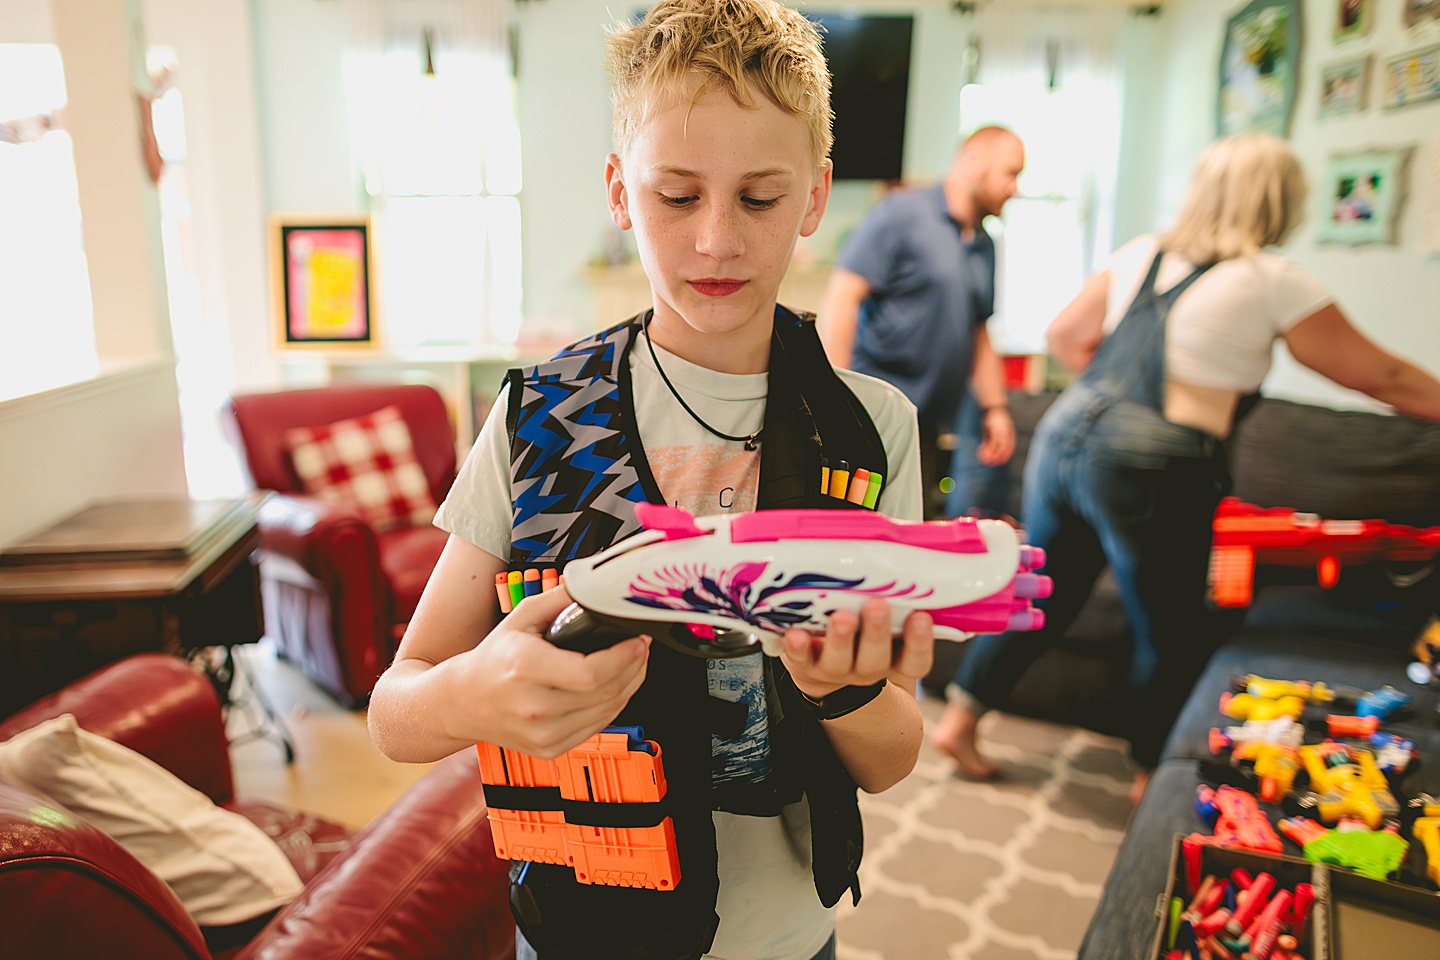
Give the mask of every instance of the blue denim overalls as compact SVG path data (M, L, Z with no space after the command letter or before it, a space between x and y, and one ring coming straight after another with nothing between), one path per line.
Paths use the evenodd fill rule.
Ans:
M1064 391L1039 422L1024 474L1023 518L1031 543L1046 549L1055 593L1044 603L1047 625L1040 634L1004 634L974 637L954 681L982 705L1002 704L1030 663L1071 626L1108 562L1118 583L1133 642L1129 679L1131 701L1119 706L1137 763L1153 768L1181 704L1216 644L1205 632L1204 598L1213 513L1229 482L1219 441L1210 434L1164 420L1165 319L1177 298L1208 268L1202 267L1161 295L1153 290L1162 256L1159 252L1119 326L1102 341L1080 380Z

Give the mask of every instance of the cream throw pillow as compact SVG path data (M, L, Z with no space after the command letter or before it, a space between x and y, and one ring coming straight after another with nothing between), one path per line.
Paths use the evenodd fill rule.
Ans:
M65 714L0 743L0 776L30 785L104 832L168 884L198 924L217 927L253 918L292 901L303 888L300 878L278 845L245 817L217 806L207 797L143 755L79 727L73 715Z

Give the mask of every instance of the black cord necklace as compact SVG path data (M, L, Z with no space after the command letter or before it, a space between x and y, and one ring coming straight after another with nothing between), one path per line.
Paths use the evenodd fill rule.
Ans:
M673 385L659 363L648 329L653 312L647 314L642 324L642 328L652 361L662 380L670 391L672 395L693 420L710 433L722 439L733 442L743 442L746 450L753 451L757 449L763 430L763 425L753 433L748 435L734 436L721 432L707 423L689 406Z

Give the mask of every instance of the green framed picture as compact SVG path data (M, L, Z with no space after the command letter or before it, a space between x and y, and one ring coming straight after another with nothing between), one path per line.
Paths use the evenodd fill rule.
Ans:
M1332 155L1319 182L1317 193L1319 200L1317 240L1324 243L1351 244L1395 244L1401 206L1407 191L1408 168L1414 147L1408 146L1396 148L1374 148L1356 152Z
M1230 18L1226 26L1221 57L1217 106L1217 126L1220 136L1254 129L1280 136L1288 136L1294 104L1301 52L1301 8L1298 0L1253 0Z

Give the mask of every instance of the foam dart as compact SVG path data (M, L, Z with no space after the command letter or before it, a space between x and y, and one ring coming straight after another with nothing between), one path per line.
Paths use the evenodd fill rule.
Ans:
M1290 922L1296 937L1301 935L1315 897L1313 885L1307 882L1302 882L1295 885Z
M1192 913L1199 917L1203 917L1212 913L1219 908L1224 899L1226 885L1226 881L1219 881L1211 884L1208 890L1204 889L1202 883L1202 891L1192 903L1188 912Z
M1263 872L1257 875L1241 897L1237 897L1237 905L1233 915L1226 925L1225 932L1232 937L1237 937L1244 933L1268 899L1275 886L1275 878L1271 874Z
M870 472L862 467L855 470L850 479L845 498L848 502L862 506L869 487Z
M505 571L495 574L495 587L499 604L501 614L508 614L513 608L509 586L508 577Z
M543 593L557 587L559 583L559 573L553 568L547 568L542 571L541 580L541 589Z
M883 481L883 475L878 473L871 473L868 482L862 505L867 508L871 509L875 509L877 505Z
M1201 903L1207 899L1215 886L1215 876L1206 874L1185 912L1187 914L1194 914L1198 912L1203 916L1205 912L1199 909Z
M536 568L530 568L524 571L523 578L523 590L526 597L537 595L541 592L542 585L540 571Z
M1292 898L1290 891L1281 889L1275 894L1260 915L1258 923L1259 931L1252 943L1250 954L1258 960L1268 960L1274 948L1276 940L1282 931L1283 917L1291 906Z
M850 475L849 465L847 461L841 459L830 472L828 493L832 497L843 500L847 492Z
M1219 908L1201 919L1193 925L1197 936L1202 939L1209 938L1222 930L1232 915L1230 910L1223 908Z

